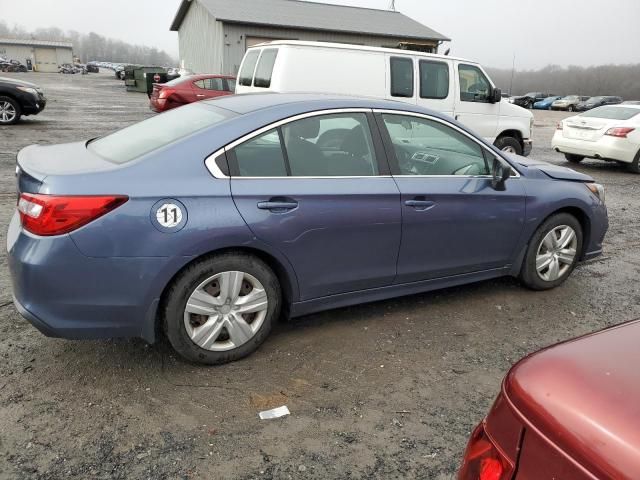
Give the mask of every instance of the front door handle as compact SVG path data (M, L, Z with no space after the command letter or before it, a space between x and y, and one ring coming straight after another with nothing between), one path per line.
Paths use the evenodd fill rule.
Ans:
M293 201L289 202L290 201L267 201L263 202L259 202L257 205L258 208L262 210L268 210L274 212L282 212L296 209L298 207L298 203Z
M411 200L404 201L406 206L411 207L418 211L425 211L429 210L435 206L435 202L426 200L416 199Z

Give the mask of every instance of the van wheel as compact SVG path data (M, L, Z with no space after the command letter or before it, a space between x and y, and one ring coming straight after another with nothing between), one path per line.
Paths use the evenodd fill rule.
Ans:
M523 148L519 141L515 137L504 136L497 139L494 145L502 151L518 155L522 155L523 151Z
M4 96L0 96L0 125L9 125L14 124L18 122L22 114L21 109L19 103L12 98Z
M208 257L190 266L175 280L166 295L163 311L165 333L172 346L181 356L190 361L208 365L222 364L238 360L251 354L264 342L281 310L281 290L276 275L262 260L250 255L237 253Z
M565 154L565 157L568 162L572 163L577 164L583 161L586 158L583 156L571 154Z
M567 112L574 112L574 107L570 105L567 110L569 111Z
M579 260L583 244L583 234L581 225L573 215L561 213L551 217L540 226L534 234L529 243L520 277L523 284L532 290L546 290L558 287L568 278L575 268Z
M627 169L631 172L636 174L640 174L640 150L636 155L632 163L628 164L627 165Z

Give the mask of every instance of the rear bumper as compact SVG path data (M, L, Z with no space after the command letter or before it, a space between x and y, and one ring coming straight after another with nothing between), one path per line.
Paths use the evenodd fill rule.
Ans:
M552 141L552 148L561 153L577 155L592 158L606 160L614 160L629 163L633 161L640 147L640 145L634 145L628 139L624 139L608 136L604 136L600 139L594 142L582 140L566 138L561 131L557 131Z
M152 343L155 339L155 318L160 295L175 267L176 259L164 258L94 258L83 255L69 235L54 237L36 237L22 230L18 216L14 215L7 236L8 261L13 289L14 302L19 313L46 336L74 339L93 339L123 337L140 337Z

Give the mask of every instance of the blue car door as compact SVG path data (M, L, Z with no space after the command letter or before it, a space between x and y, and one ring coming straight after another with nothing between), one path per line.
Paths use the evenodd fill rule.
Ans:
M256 237L284 254L296 271L301 300L306 300L393 284L401 234L400 194L396 184L389 174L382 144L377 131L369 127L376 123L370 110L342 110L338 113L311 114L298 117L273 128L266 128L227 151L231 174L231 191L238 210Z
M400 190L403 221L402 238L396 283L404 283L503 268L512 263L525 221L525 192L518 175L506 181L505 191L496 191L491 184L490 167L493 162L492 153L465 132L442 120L423 116L403 115L381 112L376 116L386 143L392 171Z

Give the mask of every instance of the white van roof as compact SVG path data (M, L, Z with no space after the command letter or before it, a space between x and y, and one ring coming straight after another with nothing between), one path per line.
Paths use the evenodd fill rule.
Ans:
M376 47L349 44L325 42L302 41L292 40L276 40L278 41L266 42L249 47L249 49L258 48L262 48L268 46L291 46L304 47L331 48L349 50L355 50L386 53L389 54L419 56L429 58L435 58L443 60L453 60L460 61L471 64L478 64L478 62L472 61L462 58L415 51L390 48Z

